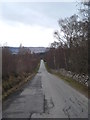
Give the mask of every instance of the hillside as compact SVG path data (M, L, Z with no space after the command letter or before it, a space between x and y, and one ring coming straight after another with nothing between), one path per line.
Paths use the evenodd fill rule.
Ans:
M47 48L45 47L26 47L24 48L29 48L33 54L33 52L36 53L44 53L45 52ZM13 54L17 54L19 50L19 47L9 47L9 48L12 52Z

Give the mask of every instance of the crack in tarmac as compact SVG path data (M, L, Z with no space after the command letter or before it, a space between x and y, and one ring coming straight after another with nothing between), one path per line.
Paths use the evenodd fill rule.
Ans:
M54 76L48 73L45 68L43 63L43 61L39 71L35 77L30 81L26 84L25 85L19 92L19 95L18 92L15 96L15 93L12 98L11 96L9 101L8 99L7 102L5 106L2 108L6 108L8 103L9 105L9 109L7 111L3 111L7 114L11 111L11 112L18 112L19 115L19 117L30 117L26 119L29 120L30 120L33 118L55 118L65 117L68 119L72 118L73 117L78 118L79 116L81 117L85 115L86 116L87 105L86 105L87 103L84 98L80 102L80 98L82 98L74 91L69 87L57 78ZM6 115L9 117L13 116L17 117L17 113L16 114L12 114L11 116ZM19 113L20 109L22 113L19 114Z
M33 80L29 82L22 88L21 92L18 93L20 94L16 94L16 97L14 94L13 99L11 96L3 105L3 118L6 117L4 118L9 118L10 116L10 119L12 115L13 116L16 118L16 117L20 117L20 115L26 118L26 116L29 118L31 118L34 113L38 113L39 112L43 113L43 102L44 96L42 88L41 76L37 74ZM30 114L28 113L29 111L30 113Z
M49 111L54 107L54 103L52 99L52 98L48 99L45 99L45 113L48 113L49 115Z
M38 116L37 115L41 116L45 115L50 114L50 110L53 109L54 105L55 106L53 101L52 98L48 99L45 98L45 94L44 96L44 100L43 113L35 113L35 112L31 115L31 119L33 115L34 115Z
M69 111L71 108L71 106L68 106L68 109L67 107L63 108L64 114L68 116L69 119L70 117Z

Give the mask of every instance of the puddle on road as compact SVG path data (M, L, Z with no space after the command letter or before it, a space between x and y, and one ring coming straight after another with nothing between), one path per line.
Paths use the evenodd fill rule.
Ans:
M31 88L33 89L26 89L19 95L35 95L37 91L38 90Z

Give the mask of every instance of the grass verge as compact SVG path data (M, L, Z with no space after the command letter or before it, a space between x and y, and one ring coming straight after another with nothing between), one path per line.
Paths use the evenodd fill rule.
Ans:
M11 94L18 90L28 81L35 75L33 74L31 75L17 84L11 88L7 90L7 91L2 94L2 100L6 100L7 97Z
M61 74L59 73L61 72L56 72L50 69L46 63L45 64L46 68L49 73L50 71L50 73L55 75L59 77L60 78L65 82L78 91L84 95L88 98L90 98L89 94L90 96L90 91L88 91L88 87L86 87L86 86L82 84L77 81L76 81L71 78L64 76Z
M3 82L2 88L5 84L5 87L7 85L8 86L8 90L4 91L2 94L2 100L6 100L7 97L18 90L26 83L34 77L38 71L38 70L40 66L40 62L37 67L33 73L31 75L31 73L27 75L29 76L25 75L27 76L25 79L24 75L22 78L19 77L21 76L18 77L21 79L22 79L22 80L19 81L18 79L17 83L13 83L15 84L12 83L15 82L15 79L13 76L11 80L8 81L10 82ZM14 80L12 80L13 78ZM11 81L12 81L12 82L11 82Z

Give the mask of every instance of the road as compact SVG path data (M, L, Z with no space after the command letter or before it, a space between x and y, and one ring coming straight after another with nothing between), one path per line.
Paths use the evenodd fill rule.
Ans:
M36 76L26 84L18 91L14 94L9 97L4 103L3 101L3 118L88 118L88 99L83 95L77 91L67 84L62 80L56 76L49 73L47 71L44 64L43 60L41 60L41 62L39 70Z

